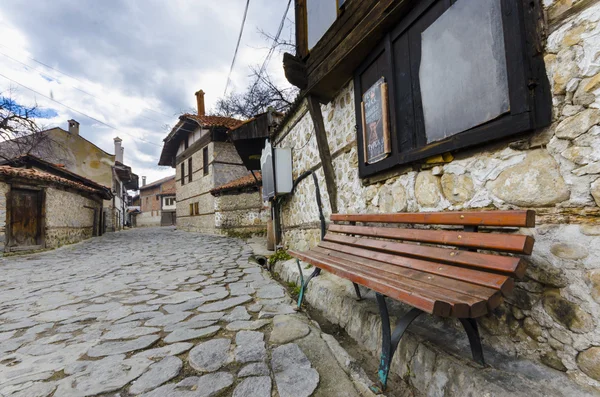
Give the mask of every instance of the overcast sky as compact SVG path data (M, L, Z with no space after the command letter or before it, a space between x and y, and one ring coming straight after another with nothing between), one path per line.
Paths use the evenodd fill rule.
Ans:
M24 106L36 103L45 109L46 118L38 120L43 126L67 128L67 120L73 118L81 123L80 134L109 153L114 153L113 137L120 136L125 150L125 161L139 177L146 175L149 182L175 173L172 168L157 166L163 139L169 131L164 127L174 125L180 112L196 107L194 92L202 88L206 92L207 110L211 109L224 90L246 2L242 0L1 0L0 5L0 75L0 94L11 89L15 100ZM271 44L258 33L258 28L275 34L287 5L286 0L251 0L244 32L229 91L242 91L248 84L249 67L261 64ZM281 63L281 55L275 54L269 65L269 72L280 84L286 84ZM282 35L290 38L293 27L288 21ZM87 115L119 129L112 129L83 115ZM40 93L35 93L5 78L9 78ZM293 6L287 16L293 20ZM72 109L44 97L50 97Z

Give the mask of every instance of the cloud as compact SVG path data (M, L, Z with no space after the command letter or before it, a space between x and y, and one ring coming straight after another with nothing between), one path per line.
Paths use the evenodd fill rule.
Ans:
M118 135L122 138L125 149L125 160L137 174L147 176L149 182L174 173L174 169L157 166L163 139L169 130L164 127L176 123L179 112L196 107L194 93L201 88L206 92L207 108L211 108L223 93L240 26L245 2L240 0L143 0L80 0L28 1L26 8L21 1L1 1L0 9L0 73L13 81L0 77L0 93L13 89L15 101L24 105L36 104L45 111L41 124L47 127L56 126L66 127L66 120L73 118L81 123L80 134L106 151L114 153L113 138ZM241 90L248 85L249 66L261 65L270 45L258 32L259 28L272 33L276 31L287 3L268 0L254 0L250 4L245 30L229 90ZM279 83L286 84L280 60L273 57L269 71ZM284 31L288 36L292 30L288 23ZM293 9L287 16L293 19Z

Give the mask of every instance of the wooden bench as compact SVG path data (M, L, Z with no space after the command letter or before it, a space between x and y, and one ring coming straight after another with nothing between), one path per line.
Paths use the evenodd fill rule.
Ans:
M324 270L353 282L360 300L359 284L375 291L382 321L382 349L379 373L380 386L385 389L391 360L403 334L412 321L422 313L458 318L466 331L474 360L485 365L476 318L486 314L501 304L504 296L512 291L515 279L524 276L527 262L513 254L530 255L535 241L532 237L520 234L496 233L489 228L529 228L535 226L535 211L475 211L469 212L415 213L352 215L336 214L331 216L331 223L326 231L322 221L322 240L317 247L305 252L289 251L290 255L315 266L315 271L302 283L298 304L300 309L305 289L310 280ZM385 296L414 307L397 322L395 330L391 331ZM430 225L445 225L445 229L422 228ZM481 232L480 227L488 228L486 232Z

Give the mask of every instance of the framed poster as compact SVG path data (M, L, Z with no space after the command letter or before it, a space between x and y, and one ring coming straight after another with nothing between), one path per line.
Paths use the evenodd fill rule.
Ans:
M388 90L388 86L383 76L363 94L361 106L364 153L364 162L368 164L372 164L387 158L391 151L389 113Z

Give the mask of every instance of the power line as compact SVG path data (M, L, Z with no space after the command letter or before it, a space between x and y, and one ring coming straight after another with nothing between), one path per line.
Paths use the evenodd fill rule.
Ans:
M278 41L283 29L285 22L292 0L289 0L285 11L273 41L273 43L258 72L257 77L250 91L253 91L260 80L261 75L265 71L268 64L272 56L277 45Z
M30 56L26 55L24 56L37 63L55 71L66 76L83 84L87 84L87 83L69 74L49 65ZM153 109L144 107L143 109L162 115L167 117L171 117L171 116ZM0 47L3 47L9 50L15 50L2 44L0 44ZM89 95L94 96L82 90L81 91ZM7 55L3 54L9 58L14 59ZM79 90L77 87L73 87L75 88ZM18 61L16 62L23 63ZM25 65L29 67L31 66Z
M81 115L108 127L115 130L127 135L131 137L135 140L138 140L155 146L162 147L162 145L157 144L135 136L129 133L119 129L113 126L85 113L71 107L50 97L45 95L6 76L0 73L0 77L2 77L14 83L39 95L60 105L64 107Z
M232 62L228 75L224 92L223 96L225 96L229 85L230 81L231 74L234 67L241 40L243 33L244 28L248 10L249 6L250 0L247 0L240 30Z
M48 78L54 79L54 77L40 70L30 66L25 63L18 60L0 51L0 55L2 55L13 61L18 63L28 68L36 71L42 75ZM98 97L86 91L79 88L72 84L70 84L74 89L92 97L99 101L104 102L113 106L122 107L122 106L113 102L108 101ZM158 120L140 114L139 116L162 125L164 125L164 123Z

